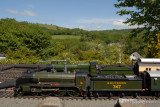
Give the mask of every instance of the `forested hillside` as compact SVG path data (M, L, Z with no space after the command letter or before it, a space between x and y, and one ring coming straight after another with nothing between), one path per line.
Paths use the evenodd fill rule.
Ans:
M130 63L129 56L132 53L136 51L137 52L144 56L146 55L146 43L144 43L140 33L139 36L132 38L129 36L131 30L127 29L121 30L116 30L94 31L88 31L76 28L74 29L65 28L53 25L37 24L30 23L26 22L19 22L14 19L5 18L0 20L0 52L7 56L7 60L0 60L0 63L36 63L41 60L51 60L66 59L68 63L70 63L96 61L100 64L117 64L119 59L119 53L121 53L122 61L123 64L127 64Z

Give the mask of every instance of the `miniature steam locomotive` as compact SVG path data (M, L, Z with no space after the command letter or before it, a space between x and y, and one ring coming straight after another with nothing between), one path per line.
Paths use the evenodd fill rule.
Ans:
M153 95L153 94L158 97L160 96L160 71L156 70L157 71L149 71L141 72L141 75L135 75L133 71L132 74L128 75L129 70L123 69L127 67L125 66L107 66L105 67L109 69L104 70L104 66L100 66L95 62L89 62L91 63L87 63L69 64L68 65L65 63L60 65L58 64L52 64L44 66L40 66L37 68L39 69L34 71L28 70L25 72L23 72L22 76L19 78L6 83L2 83L0 84L0 88L5 88L14 87L14 94L15 96L20 95L30 94L35 95L43 95L64 96L84 96L82 97L91 96L97 97L102 96L106 96L110 97L116 95L120 95L118 96L122 97L126 95L131 95L135 97L140 94L145 95ZM121 71L125 71L126 70L122 75ZM111 72L107 73L108 71L112 71L112 74ZM105 74L104 71L106 72Z

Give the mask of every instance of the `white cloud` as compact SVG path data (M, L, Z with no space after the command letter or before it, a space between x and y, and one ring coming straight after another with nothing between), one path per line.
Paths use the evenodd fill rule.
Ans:
M94 26L92 25L82 26L83 25L76 27L73 28L78 28L90 31L95 30L105 30L101 27L103 26Z
M76 20L76 23L84 24L88 27L82 27L84 28L80 27L83 29L90 30L103 30L107 27L111 26L115 28L116 30L117 28L120 29L127 28L125 29L129 28L133 28L142 27L145 27L141 25L141 26L136 25L132 26L129 26L129 24L122 23L126 20L122 19L118 19L112 18L113 19L109 18L111 19L103 18L93 18L91 19L80 19ZM97 23L98 26L96 26Z
M84 29L84 26L80 26L77 28Z
M123 19L116 19L118 20L114 20L111 25L117 27L130 28L145 27L143 25L139 26L137 25L129 26L129 24L125 24L124 22L126 21Z
M123 23L125 20L121 19L117 19L119 20L116 20L112 22L112 26L121 27L128 27L128 25Z
M12 14L23 15L34 16L38 16L38 14L37 13L26 10L25 10L21 12L20 11L7 9L7 13L8 12Z
M102 27L100 26L95 27L99 30L102 30Z

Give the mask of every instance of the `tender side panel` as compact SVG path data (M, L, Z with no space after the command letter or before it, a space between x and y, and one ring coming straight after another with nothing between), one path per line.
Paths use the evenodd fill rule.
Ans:
M134 91L135 89L135 91L143 89L142 88L142 81L92 81L91 89L95 91L98 90L107 90L105 91L110 90L115 90L119 91L120 90L130 90Z

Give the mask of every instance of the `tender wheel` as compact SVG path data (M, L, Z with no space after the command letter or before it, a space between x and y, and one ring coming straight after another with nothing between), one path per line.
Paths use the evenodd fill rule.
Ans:
M113 97L113 93L111 91L108 96L109 97Z
M160 92L155 92L155 95L158 99L160 96Z
M123 98L125 95L123 92L119 94L120 98Z

